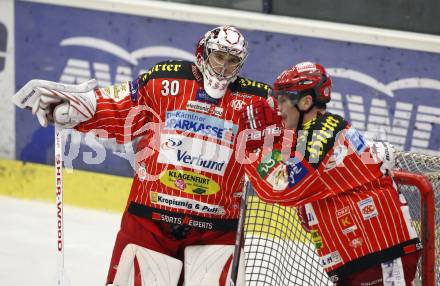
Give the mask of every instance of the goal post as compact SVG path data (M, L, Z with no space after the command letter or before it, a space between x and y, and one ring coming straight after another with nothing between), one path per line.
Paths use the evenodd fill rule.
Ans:
M412 217L414 221L414 225L421 239L423 247L421 259L418 269L418 274L422 282L422 286L435 286L436 274L435 275L436 252L435 219L435 199L432 184L426 176L405 171L394 171L395 181L405 196L410 206L410 212L412 212ZM416 207L416 202L408 200L410 196L409 192L413 192L412 196L418 194L420 197L419 208ZM419 193L413 193L416 188ZM413 213L418 213L418 215Z
M321 244L320 237L304 230L301 224L296 207L287 207L263 202L251 191L247 201L246 219L244 227L245 237L244 247L246 272L246 285L254 286L269 285L273 286L292 285L333 285L320 263L319 257L315 252L315 245ZM440 282L439 256L440 239L440 157L418 154L410 152L399 152L394 178L400 190L407 200L414 226L423 243L423 253L418 268L417 279L425 286L433 286Z
M397 155L397 169L412 173L399 181L401 191L405 196L410 206L410 212L414 221L420 221L423 223L414 225L424 244L424 251L418 271L418 275L423 281L423 286L428 285L440 285L440 156L418 153L407 151L400 151ZM425 184L430 184L432 187L432 192L414 192L413 188L425 189L422 185L429 187ZM423 178L416 179L411 183L406 183L409 177L414 177L421 174ZM420 185L414 186L417 181Z

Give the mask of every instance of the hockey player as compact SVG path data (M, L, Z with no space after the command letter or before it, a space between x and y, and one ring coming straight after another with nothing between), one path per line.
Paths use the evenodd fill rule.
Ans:
M137 148L135 176L115 244L108 274L107 284L126 285L134 279L136 285L159 285L164 286L181 285L184 278L185 285L224 285L230 269L239 211L240 198L244 181L244 166L236 160L235 150L239 128L239 111L250 103L267 107L265 99L270 89L268 85L237 76L248 54L247 43L240 31L231 26L221 26L206 33L198 43L194 62L182 61L166 61L157 64L133 81L105 88L95 88L92 81L78 93L66 92L60 84L34 81L23 88L19 102L21 107L31 107L42 125L46 126L51 120L65 128L74 128L82 132L93 131L100 135L115 139L120 143L128 142L136 137L140 138ZM237 285L245 285L242 260Z
M397 191L391 176L391 171L394 166L394 151L389 144L376 143L370 148L361 134L340 116L326 111L326 104L330 101L332 80L321 65L308 62L303 62L286 70L278 76L273 87L286 128L294 129L294 136L286 130L282 141L275 145L273 149L261 152L258 160L246 167L249 178L259 197L268 203L276 203L288 206L297 206L304 226L311 234L323 267L335 285L412 285L420 253L421 245L411 222L408 207L403 196ZM242 114L249 127L255 126L261 128L265 121L260 119L260 125L250 124L253 120L246 112Z

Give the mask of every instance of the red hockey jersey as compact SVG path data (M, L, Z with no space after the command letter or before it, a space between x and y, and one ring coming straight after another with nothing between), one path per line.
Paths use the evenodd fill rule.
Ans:
M421 246L413 228L407 206L393 186L391 177L383 176L379 168L381 163L370 153L370 149L361 134L341 117L330 113L325 113L310 121L296 134L286 131L282 140L273 149L260 152L259 159L252 164L246 166L246 171L259 197L265 201L290 206L297 206L307 229L311 234L323 267L334 280L373 265L399 257L406 253L414 251Z
M92 119L79 125L76 129L83 132L94 131L98 134L103 134L110 138L115 138L120 143L128 142L137 137L141 138L137 146L136 161L136 172L127 204L129 212L155 220L159 220L180 224L184 223L201 228L212 229L224 219L236 220L239 213L239 204L243 186L244 166L236 160L236 144L239 128L238 115L243 106L266 97L270 88L265 84L239 77L229 85L227 92L220 100L209 97L203 89L202 76L193 63L184 61L166 61L158 64L134 81L97 90L97 111ZM198 216L189 218L185 214Z

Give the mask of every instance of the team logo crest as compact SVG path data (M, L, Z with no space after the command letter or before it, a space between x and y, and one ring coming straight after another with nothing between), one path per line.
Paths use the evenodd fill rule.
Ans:
M245 102L242 100L239 99L235 99L231 101L231 106L234 110L239 111L244 108Z

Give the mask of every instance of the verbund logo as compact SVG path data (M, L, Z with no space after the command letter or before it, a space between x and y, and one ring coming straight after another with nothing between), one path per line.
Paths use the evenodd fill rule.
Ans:
M212 160L207 159L205 158L201 155L197 156L193 156L186 151L178 150L177 151L177 161L182 162L185 164L188 164L192 166L196 166L200 168L202 168L213 171L213 172L217 171L220 172L225 169L224 168L226 162L225 161L219 162Z
M0 72L2 72L5 68L6 57L7 39L7 30L6 26L2 23L0 21Z
M169 138L168 140L161 144L161 149L165 150L169 150L174 149L182 145L183 143L184 142L178 139L173 138Z
M182 166L209 173L223 175L230 159L232 153L232 149L225 146L216 144L196 138L186 137L174 134L161 134L161 147L158 158L158 163L171 164L178 166Z

